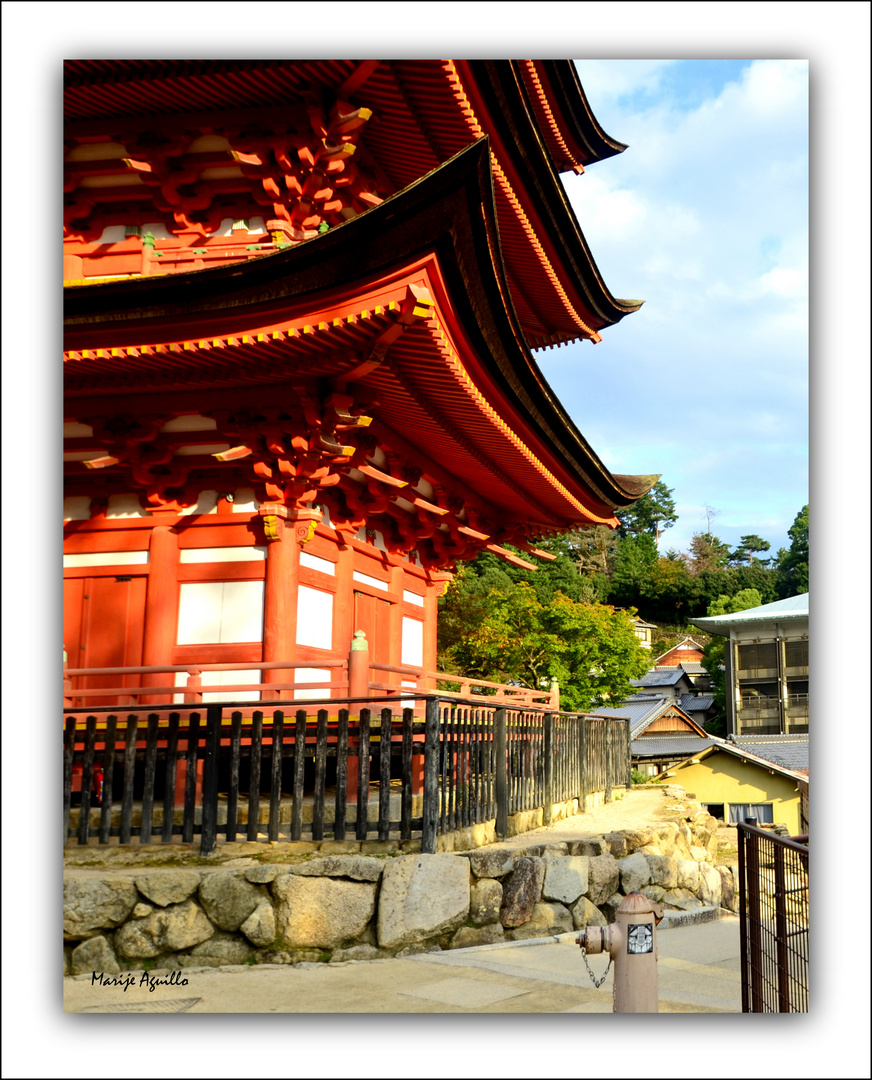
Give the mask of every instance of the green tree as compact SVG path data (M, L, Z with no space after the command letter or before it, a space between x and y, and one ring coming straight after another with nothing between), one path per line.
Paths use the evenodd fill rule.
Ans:
M630 680L641 676L647 668L648 658L635 635L630 615L606 605L573 600L558 591L547 604L541 602L531 583L520 582L507 589L494 589L487 595L485 615L452 648L453 669L465 675L494 681L515 683L535 689L547 689L553 677L560 681L562 707L573 710L585 710L608 701L620 700L631 692Z
M619 533L622 538L644 534L651 536L657 544L662 533L672 526L678 519L672 494L673 490L666 487L664 481L658 481L648 493L636 501L632 506L616 511L615 515L620 522Z
M654 566L658 558L656 544L652 536L644 533L637 536L630 535L621 540L617 550L608 598L609 602L614 602L623 607L641 607L647 592Z
M714 570L727 564L730 556L730 549L723 541L709 532L694 533L688 551L691 573L698 574L706 570Z
M730 555L731 562L750 565L754 564L754 553L770 551L771 544L756 534L750 534L741 536L739 546Z
M809 507L807 503L799 512L788 532L791 542L789 550L780 549L778 553L778 591L780 599L809 592Z
M741 590L732 596L720 595L708 605L707 616L714 616L738 612L761 606L763 602L760 594L756 589L749 588Z

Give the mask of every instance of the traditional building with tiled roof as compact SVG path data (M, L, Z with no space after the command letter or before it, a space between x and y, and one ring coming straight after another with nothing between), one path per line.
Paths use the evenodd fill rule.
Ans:
M233 698L259 700L261 678L273 697L343 691L333 674L355 631L363 631L378 686L426 685L436 664L436 598L452 568L486 550L525 568L548 556L536 541L581 525L616 524L615 512L644 495L657 478L612 474L574 425L543 376L530 350L571 341L593 342L641 303L613 297L599 273L559 179L623 150L597 124L569 61L322 61L73 60L66 63L64 187L65 367L65 643L71 670L148 667L122 676L129 688L156 687L206 662L226 665L206 681L229 684ZM96 691L116 674L72 674L72 688Z

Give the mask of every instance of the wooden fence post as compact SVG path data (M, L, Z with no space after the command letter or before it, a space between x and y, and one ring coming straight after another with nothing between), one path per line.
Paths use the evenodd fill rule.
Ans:
M583 715L578 716L579 726L579 774L577 778L579 803L579 812L586 812L586 786L588 759L588 730L589 718Z
M218 755L220 746L221 704L208 705L207 713L204 764L202 824L200 855L209 855L215 852L217 841L218 766Z
M508 782L507 759L507 710L503 707L494 711L495 776L496 817L495 826L497 840L505 840L507 836L508 824Z
M543 811L544 825L550 825L552 821L553 807L553 726L554 720L553 713L547 712L544 716L544 774L543 781L544 791L543 800L544 804Z
M631 748L630 725L630 721L627 719L625 732L626 750L626 785L628 792L632 787L632 763Z
M614 720L608 720L605 733L606 779L606 789L604 795L604 801L607 803L612 801L613 755L612 741Z
M426 699L424 748L424 778L422 840L422 853L435 854L437 826L439 814L439 793L438 786L439 764L439 699L432 696Z

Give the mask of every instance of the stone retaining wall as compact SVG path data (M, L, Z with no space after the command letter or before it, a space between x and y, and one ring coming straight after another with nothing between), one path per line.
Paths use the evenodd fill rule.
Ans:
M717 821L699 810L682 822L585 837L575 842L534 845L512 850L495 846L460 853L412 854L389 857L360 854L312 855L294 865L255 865L237 869L172 869L116 872L70 871L64 881L64 973L71 974L146 969L168 970L229 965L370 959L543 936L610 922L624 895L638 890L669 907L688 910L709 904L737 911L737 868L715 866Z

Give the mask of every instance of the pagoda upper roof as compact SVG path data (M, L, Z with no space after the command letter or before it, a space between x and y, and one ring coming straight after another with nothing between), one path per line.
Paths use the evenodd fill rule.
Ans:
M66 418L87 424L112 412L150 416L167 412L218 411L300 398L300 387L328 384L357 396L373 419L372 430L384 446L398 450L436 482L457 493L490 524L491 537L512 542L564 530L579 524L613 522L613 510L632 504L657 478L611 474L566 414L533 359L515 312L502 263L488 139L482 139L379 205L310 241L246 262L223 267L65 289Z
M147 221L165 217L173 229L210 229L223 204L231 217L263 212L264 188L274 192L276 213L288 198L270 148L278 137L312 126L333 136L324 118L337 103L357 113L359 129L354 160L373 182L363 196L375 203L415 182L476 140L489 135L497 218L508 289L525 341L532 348L581 339L599 341L600 331L640 307L640 301L616 299L603 282L559 179L559 170L583 167L625 148L605 134L594 118L570 61L404 61L400 60L202 61L144 60L67 60L65 90L68 197L73 233L77 222ZM145 145L154 132L173 146L150 163ZM84 160L100 141L113 148L107 160ZM226 149L214 140L232 130Z

